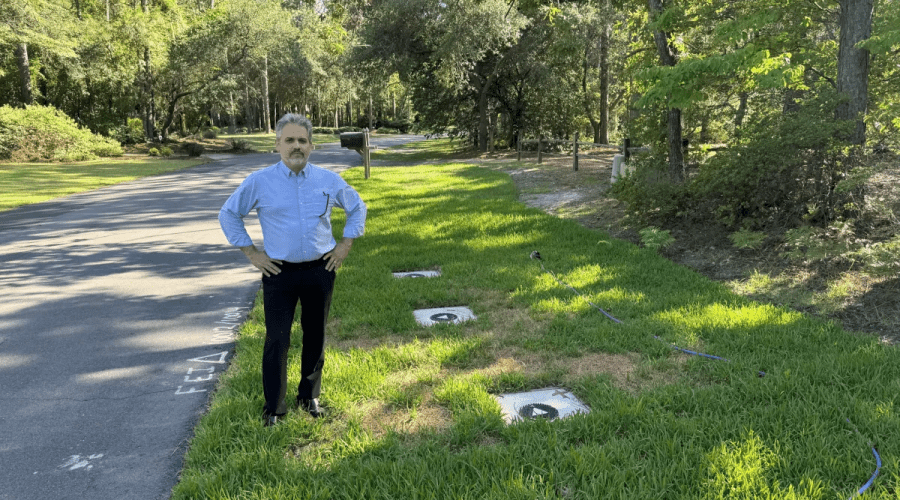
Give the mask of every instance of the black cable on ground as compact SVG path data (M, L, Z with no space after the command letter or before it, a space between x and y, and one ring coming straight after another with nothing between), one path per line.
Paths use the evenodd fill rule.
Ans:
M552 272L546 269L543 263L543 259L538 251L534 251L530 254L530 258L539 261L541 269L555 279L559 284L585 299L588 303L617 324L624 323L610 314L589 300L579 291L561 280ZM856 497L863 494L872 485L879 474L882 463L881 458L874 445L870 441L869 445L876 460L876 470L869 479L855 494L850 497L851 500ZM673 344L666 342L671 347L679 351L689 354L704 357L711 359L730 362L729 359L717 356L684 349ZM857 434L861 435L857 428L849 421L851 420L844 418L853 427ZM759 371L757 376L762 377L766 375L764 371ZM654 338L662 342L666 341L655 335Z

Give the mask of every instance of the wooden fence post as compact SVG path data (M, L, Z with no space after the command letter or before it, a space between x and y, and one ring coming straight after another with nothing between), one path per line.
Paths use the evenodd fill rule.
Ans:
M575 132L573 143L573 167L574 171L578 171L579 167L578 150L579 132Z

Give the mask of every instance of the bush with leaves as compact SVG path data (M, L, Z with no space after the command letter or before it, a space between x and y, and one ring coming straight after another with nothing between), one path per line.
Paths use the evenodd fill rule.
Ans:
M231 149L234 151L244 152L252 150L252 146L248 141L241 139L231 139L230 141L231 145Z
M198 157L203 154L205 150L204 146L200 144L192 142L189 142L185 145L185 149L188 155L192 157Z
M610 193L618 199L627 203L626 212L641 225L662 224L686 213L687 201L687 190L685 185L669 183L664 153L652 152L654 153L633 156L627 161L629 173L621 177L612 186Z
M641 241L645 247L657 251L666 248L675 242L675 238L671 236L670 232L667 230L663 230L653 226L650 226L639 231L641 237Z
M0 159L5 160L30 162L35 161L78 161L94 159L98 157L120 156L124 153L119 143L112 139L96 134L78 126L71 118L55 108L34 105L24 108L0 107Z
M838 184L847 177L854 165L846 147L838 138L847 128L847 124L834 120L835 100L823 98L802 104L796 111L765 116L748 125L743 132L743 140L710 159L690 182L691 203L702 213L711 214L719 221L733 227L740 225L750 228L759 228L774 224L785 227L796 227L804 221L823 226L843 215L852 195L851 190L837 190Z
M111 135L122 144L135 144L145 142L145 133L143 123L140 118L128 118L126 125L114 128L111 132Z

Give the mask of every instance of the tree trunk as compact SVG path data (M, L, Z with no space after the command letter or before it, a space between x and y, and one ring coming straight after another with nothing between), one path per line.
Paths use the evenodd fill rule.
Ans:
M747 92L741 92L739 95L739 105L735 115L734 126L734 136L740 140L742 130L743 122L746 115L748 103L749 93Z
M609 67L609 47L611 36L611 24L607 18L602 30L600 42L600 60L599 65L600 75L600 124L599 131L595 132L594 143L609 144L609 80L610 76ZM607 9L609 9L609 1L607 0Z
M33 97L29 58L28 57L27 43L21 43L15 50L15 54L19 71L20 81L20 87L22 103L26 105L33 105Z
M874 0L841 0L840 31L837 76L837 91L850 99L845 103L840 104L835 113L839 120L854 121L856 126L847 139L850 144L862 146L865 142L865 127L864 118L867 111L869 64L869 51L855 46L860 42L869 38L871 34Z
M589 68L589 50L585 47L582 69L582 79L581 83L584 100L585 113L591 125L593 133L593 143L601 143L600 141L602 125L594 116L593 109L593 104L590 98L587 83L587 79Z
M679 108L669 108L667 115L668 170L671 181L677 183L684 180L684 162L682 144L682 135L681 112ZM655 30L654 39L656 43L661 64L665 66L675 66L677 62L677 53L675 47L669 43L670 35L662 30ZM663 12L663 0L648 0L651 17L655 17Z
M253 127L252 123L251 104L248 79L245 74L244 81L245 92L244 107L244 125L247 130L247 134L252 133L252 129Z
M264 57L264 63L262 77L263 75L263 94L262 98L264 121L263 125L265 126L266 132L267 134L272 133L269 105L269 90L268 67L268 58L266 54Z
M684 147L682 137L681 110L678 108L669 108L667 115L667 139L669 162L669 176L672 182L679 183L684 180Z
M488 114L488 102L487 93L494 80L494 73L490 74L481 89L480 94L478 108L479 122L477 138L478 144L480 151L487 152L488 132L489 121Z
M229 91L229 133L233 135L236 131L235 114L234 100L233 95L233 91Z
M144 105L144 128L146 137L152 139L156 137L155 120L155 95L151 67L150 51L148 47L144 47L143 53L144 73L144 80L143 84L145 95L147 101ZM141 1L145 6L145 13L147 8L145 2Z

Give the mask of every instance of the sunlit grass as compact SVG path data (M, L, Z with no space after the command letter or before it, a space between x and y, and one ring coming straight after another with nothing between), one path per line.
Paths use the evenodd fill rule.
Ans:
M404 144L381 150L374 150L371 156L373 160L412 162L416 161L448 159L457 158L472 151L471 144L462 139L441 138Z
M869 280L849 272L829 281L822 291L804 285L805 280L811 277L805 273L784 273L774 276L754 271L747 279L729 282L730 288L736 292L762 300L799 309L813 308L823 314L830 314L844 309L849 300L866 292L869 285L876 283L879 279Z
M847 499L866 481L876 467L868 441L876 442L885 467L866 497L892 499L900 487L900 417L896 410L900 393L900 353L873 338L848 335L837 326L778 306L753 302L649 251L518 204L512 180L504 174L463 164L387 169L367 181L359 168L343 174L369 204L367 230L338 274L329 333L322 399L330 414L317 421L294 411L283 425L265 430L261 424L262 393L259 366L265 332L259 303L238 338L236 354L191 445L174 498L486 498ZM592 409L591 413L554 422L538 420L505 427L493 394L550 386L567 387ZM479 316L474 322L425 328L414 323L413 309L466 304ZM613 375L617 366L599 364L586 371L582 363L601 354L622 354L611 358L634 369L624 380ZM440 278L397 280L391 271L441 268ZM288 401L299 379L299 339L296 335L290 359ZM545 266L584 294L583 298L558 285L529 254L540 250ZM728 358L728 362L687 356L669 347L671 343ZM616 325L587 303L590 299L624 322Z
M208 160L192 159L188 160L146 159L131 159L123 158L71 163L0 163L0 210L6 210L20 206L49 200L63 196L132 180L147 176L183 169L203 163Z

